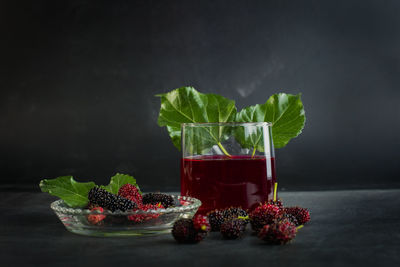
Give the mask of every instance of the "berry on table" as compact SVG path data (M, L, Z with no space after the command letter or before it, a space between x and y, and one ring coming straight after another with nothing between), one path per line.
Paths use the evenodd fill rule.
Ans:
M306 223L310 220L310 213L308 210L308 209L297 206L293 207L288 207L284 209L284 211L286 214L290 214L294 216L297 220L298 221L298 225L302 225Z
M217 209L212 211L207 214L211 227L211 231L220 231L220 227L222 223L223 223L227 220L230 220L235 218L239 218L243 219L242 221L246 223L249 221L245 219L249 216L248 215L246 211L239 207L232 207L228 208L219 210Z
M249 215L248 214L246 211L239 207L231 207L223 210L223 215L225 219L226 220L227 220L240 217L241 218L245 218ZM245 222L247 222L247 220L242 220Z
M234 219L227 220L223 223L222 223L220 227L220 231L222 235L225 239L237 239L243 236L244 233L246 228L246 224L245 220L236 218L232 218Z
M277 199L279 200L274 200L276 201L272 200L268 201L267 204L278 206L279 208L283 208L283 204L281 200Z
M260 239L270 244L275 244L280 245L285 244L292 240L296 236L297 230L295 225L288 220L282 220L280 221L276 221L271 224L264 225L260 231L259 230L258 236Z
M220 229L221 224L225 221L224 213L223 210L217 210L217 209L212 211L207 214L211 228L211 231L219 231Z
M180 243L197 243L204 239L207 234L206 232L201 231L197 231L194 226L192 219L180 219L174 223L173 227L172 232L171 232L176 241Z
M280 208L278 206L269 204L262 204L255 208L249 215L250 221L252 228L255 232L258 232L265 225L273 223L276 220L280 219L282 216L282 212Z
M286 219L288 220L296 226L299 226L300 224L297 219L296 217L291 214L287 213L284 212L282 218L282 219Z
M193 224L195 228L197 231L208 232L210 231L211 227L207 216L200 215L196 215L192 220L193 220Z

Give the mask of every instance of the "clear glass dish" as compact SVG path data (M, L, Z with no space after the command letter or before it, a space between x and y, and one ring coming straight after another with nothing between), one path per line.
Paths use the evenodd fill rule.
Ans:
M114 212L108 211L101 212L97 211L90 211L89 209L73 208L68 207L62 200L58 200L52 203L51 207L68 231L78 234L90 236L99 236L103 237L116 236L136 236L153 235L169 233L175 221L181 218L192 218L201 205L201 201L195 198L175 195L170 195L174 198L175 205L169 208L143 211L128 211L124 212L118 211ZM103 220L96 224L91 224L87 218L91 215L96 215L105 216ZM135 216L137 222L130 220L131 216Z

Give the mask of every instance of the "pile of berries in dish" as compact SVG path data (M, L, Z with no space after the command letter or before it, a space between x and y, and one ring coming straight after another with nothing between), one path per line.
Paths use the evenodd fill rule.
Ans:
M172 234L176 241L180 243L196 243L204 239L210 231L219 231L224 239L236 239L240 238L244 235L247 225L250 224L253 231L260 239L270 244L285 244L295 238L298 229L310 220L310 214L308 210L297 206L293 207L283 207L281 200L259 204L259 206L249 212L239 208L235 207L219 210L215 210L207 214L207 216L201 215L197 215L192 219L181 219L175 222L172 230Z
M87 208L92 211L96 211L100 213L104 212L105 209L113 212L118 210L123 212L128 211L145 211L162 209L170 207L174 205L174 199L170 195L159 193L153 193L141 194L136 186L129 184L124 184L119 190L117 195L109 192L99 187L95 187L90 190L88 194L89 203ZM155 213L144 213L139 213L127 216L127 220L132 223L139 223L156 218L161 214ZM108 217L103 214L91 214L87 216L88 222L94 225L100 225Z

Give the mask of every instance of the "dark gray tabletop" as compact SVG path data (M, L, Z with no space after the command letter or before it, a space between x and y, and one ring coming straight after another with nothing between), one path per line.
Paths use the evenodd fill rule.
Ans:
M400 190L360 190L358 191L322 191L300 192L281 192L280 196L287 205L295 204L307 207L311 210L311 222L300 230L293 243L283 246L268 246L249 233L241 240L227 241L220 238L219 233L213 233L203 242L193 245L178 245L169 234L155 237L129 238L101 238L80 236L68 232L49 208L49 204L54 198L43 193L19 192L0 192L0 250L1 266L161 266L249 266L375 266L400 266Z

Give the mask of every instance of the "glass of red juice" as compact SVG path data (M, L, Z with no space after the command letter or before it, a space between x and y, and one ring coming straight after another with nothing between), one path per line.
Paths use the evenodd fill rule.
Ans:
M271 124L266 122L256 122L252 123L188 123L182 124L181 132L182 148L181 171L181 195L194 197L203 201L198 213L203 214L215 209L227 208L232 206L250 210L262 202L272 200L274 183L276 182L274 149L272 138Z

